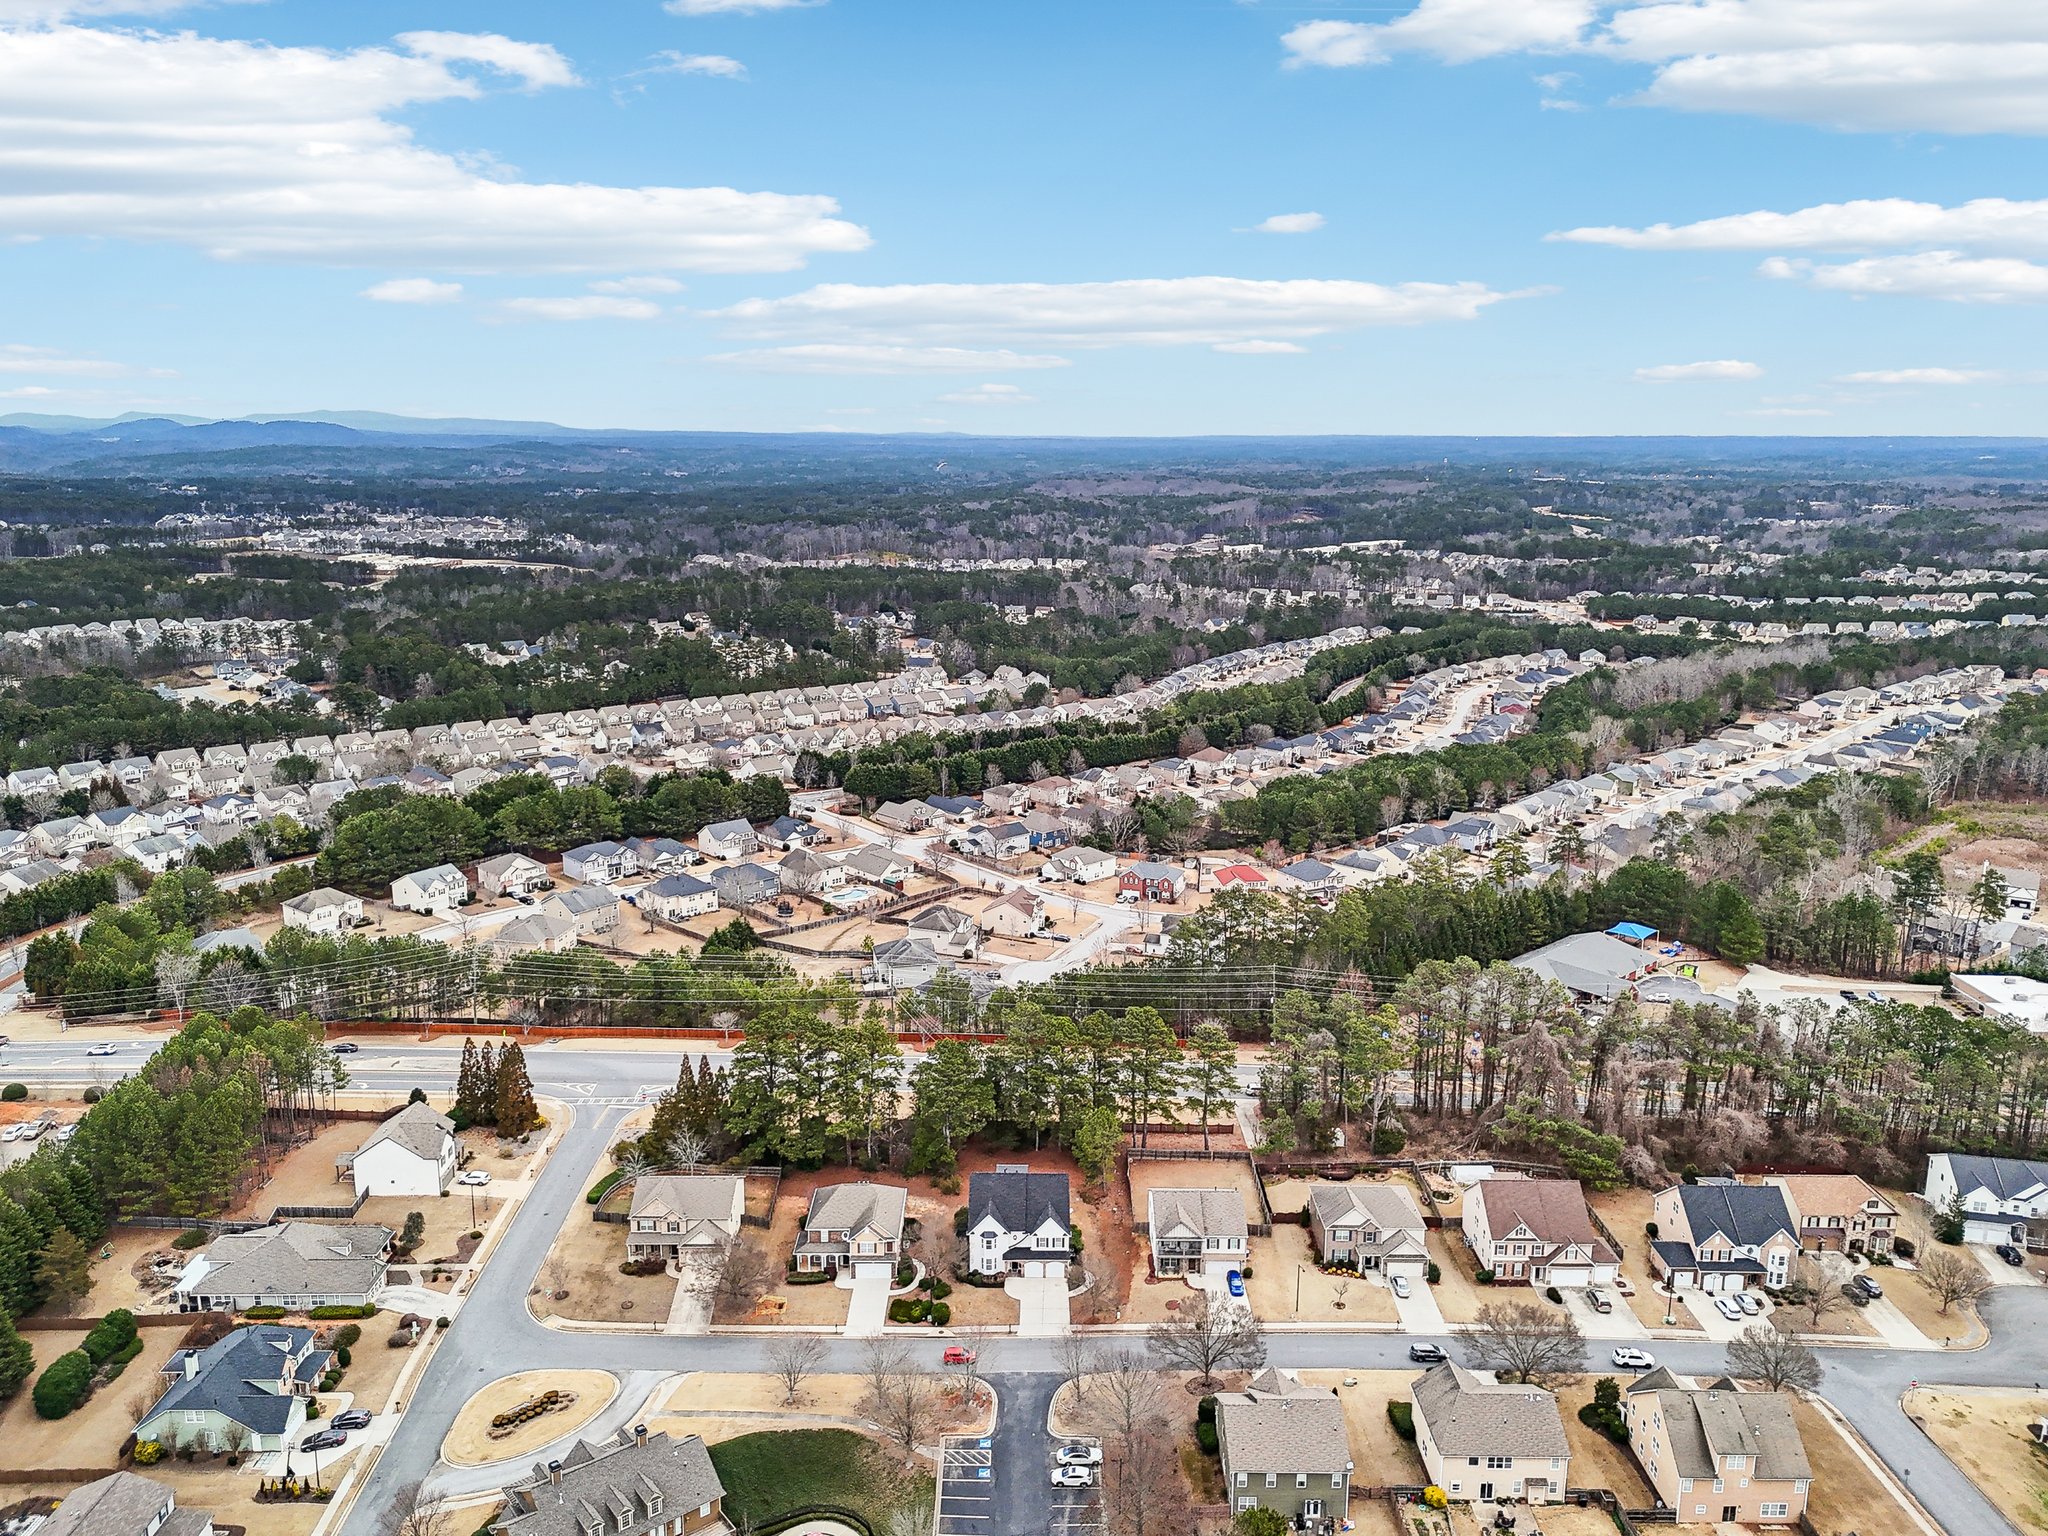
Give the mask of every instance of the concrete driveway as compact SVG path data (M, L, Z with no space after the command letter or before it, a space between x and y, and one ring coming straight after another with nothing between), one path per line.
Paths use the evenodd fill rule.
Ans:
M874 1337L882 1334L886 1322L893 1277L886 1269L873 1274L848 1276L843 1273L839 1281L851 1291L845 1334L849 1337Z
M1017 1302L1019 1308L1018 1337L1062 1337L1069 1332L1069 1292L1064 1278L1025 1277L1011 1276L1005 1280L1004 1288L1007 1295Z
M2029 1267L2008 1265L1996 1252L1994 1247L1984 1244L1973 1243L1964 1245L1966 1250L1975 1256L1996 1286L2024 1286L2037 1285L2041 1282Z
M1606 1289L1601 1292L1610 1302L1610 1310L1604 1313L1595 1310L1588 1302L1584 1290L1569 1289L1561 1291L1567 1310L1578 1324L1585 1337L1593 1339L1635 1340L1649 1338L1649 1331L1626 1302L1614 1290Z
M1762 1321L1761 1317L1753 1318L1745 1314L1733 1319L1725 1317L1715 1305L1715 1297L1698 1291L1681 1291L1679 1299L1687 1307L1708 1339L1724 1343L1735 1339L1753 1322Z
M1448 1327L1431 1288L1422 1278L1411 1278L1408 1283L1409 1297L1403 1298L1389 1289L1403 1331L1435 1337L1447 1333Z

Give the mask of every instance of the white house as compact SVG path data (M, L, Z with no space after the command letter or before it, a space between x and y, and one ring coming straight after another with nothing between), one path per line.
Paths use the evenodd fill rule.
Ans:
M392 883L391 905L397 909L425 914L444 915L454 910L468 899L470 892L468 880L461 870L452 864L443 864L402 876Z
M544 889L551 883L546 866L525 854L507 853L481 861L478 866L478 886L485 894L493 896L526 896L538 889Z
M1561 1502L1567 1489L1570 1446L1552 1393L1530 1384L1503 1385L1449 1361L1418 1377L1409 1388L1416 1442L1429 1480L1456 1502L1520 1499L1532 1504Z
M717 888L688 874L674 873L663 877L638 892L634 902L643 910L670 922L715 912L720 904Z
M698 850L708 858L727 860L747 857L759 851L760 843L753 826L742 818L706 825L697 835Z
M285 900L281 906L284 926L326 936L336 936L359 924L363 918L362 902L360 898L330 887L319 887L302 895Z
M1084 884L1114 878L1117 867L1114 855L1092 847L1073 846L1061 850L1052 855L1041 872L1041 879Z
M357 1195L436 1197L449 1187L456 1171L458 1150L453 1121L423 1102L412 1102L380 1124L357 1149L336 1159L337 1173L351 1177Z
M1022 1165L998 1165L994 1171L970 1176L966 1239L970 1266L976 1274L1063 1278L1071 1255L1070 1180L1064 1173L1034 1173Z
M1175 1276L1241 1268L1247 1258L1249 1234L1242 1195L1236 1189L1154 1188L1148 1198L1149 1241L1154 1272L1161 1276Z
M2023 1236L2027 1220L2048 1215L2048 1162L1955 1153L1930 1154L1922 1196L1935 1213L1944 1213L1960 1200L1966 1242L2002 1245Z
M565 877L587 884L609 885L633 876L639 872L639 859L632 849L613 841L600 841L568 850L563 856L562 869Z

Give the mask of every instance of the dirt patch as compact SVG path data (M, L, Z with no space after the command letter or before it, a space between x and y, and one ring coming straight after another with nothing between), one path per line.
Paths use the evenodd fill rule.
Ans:
M1476 1283L1476 1260L1455 1228L1429 1230L1426 1241L1429 1255L1439 1266L1439 1283L1433 1290L1439 1309L1446 1321L1454 1324L1473 1321L1483 1306L1505 1299L1512 1299Z
M1663 1328L1668 1314L1674 1327L1697 1329L1698 1323L1683 1306L1670 1306L1670 1298L1660 1292L1649 1268L1649 1240L1645 1229L1653 1214L1653 1194L1646 1189L1631 1188L1587 1195L1589 1207L1621 1242L1621 1275L1628 1283L1626 1299L1638 1319L1649 1327Z
M36 1414L27 1385L0 1412L0 1445L6 1466L23 1469L104 1467L112 1471L122 1443L145 1411L163 1394L162 1369L182 1337L179 1327L142 1329L143 1350L115 1381L99 1387L82 1407L60 1420L44 1420ZM23 1334L33 1349L36 1375L60 1356L79 1347L86 1333L84 1328L77 1330L30 1331Z
M400 1234L410 1213L417 1212L425 1219L425 1234L412 1255L396 1262L426 1270L436 1262L455 1263L463 1262L458 1252L470 1231L484 1231L503 1202L489 1195L489 1187L458 1186L444 1197L385 1196L366 1199L355 1221L381 1224Z
M1262 1319L1361 1323L1398 1321L1398 1309L1382 1278L1325 1274L1317 1265L1307 1228L1289 1223L1275 1224L1271 1238L1252 1238L1248 1287L1254 1313Z
M1626 1508L1644 1508L1656 1503L1655 1495L1630 1449L1578 1420L1578 1410L1592 1401L1598 1377L1584 1377L1557 1388L1558 1407L1571 1449L1570 1480L1573 1487L1606 1488L1614 1492Z
M381 1416L388 1410L395 1386L414 1349L427 1347L423 1343L407 1348L391 1348L387 1341L397 1326L400 1313L382 1312L360 1324L362 1332L359 1342L351 1348L351 1361L336 1392L324 1395L322 1405L332 1412L339 1406L361 1407ZM331 1339L345 1324L322 1324L323 1337Z
M590 1207L580 1199L573 1202L537 1278L529 1303L536 1316L607 1322L665 1323L672 1305L677 1281L675 1275L627 1276L618 1269L626 1257L626 1225L594 1221Z
M2008 1519L2023 1530L2048 1530L2048 1454L2027 1428L2048 1414L2048 1397L2036 1392L1983 1388L1918 1388L1905 1393L1903 1404L1910 1417Z
M1820 1536L1849 1536L1853 1533L1894 1532L1916 1530L1898 1496L1866 1464L1829 1417L1809 1400L1793 1399L1792 1408L1814 1476L1809 1497L1808 1515Z
M1258 1180L1248 1161L1241 1157L1197 1160L1159 1160L1132 1158L1127 1161L1127 1183L1134 1220L1147 1220L1148 1195L1154 1189L1232 1189L1242 1196L1247 1223L1256 1224L1263 1221Z
M454 1465L474 1466L523 1457L587 1424L606 1407L618 1391L618 1380L606 1371L527 1371L499 1379L474 1394L462 1408L441 1445L441 1458ZM491 1434L492 1418L508 1412L550 1390L574 1393L575 1401L568 1407L540 1414L502 1435Z
M1421 1372L1409 1370L1303 1370L1297 1374L1305 1385L1334 1387L1343 1407L1353 1460L1357 1469L1354 1481L1368 1486L1413 1485L1426 1481L1422 1462L1412 1442L1403 1440L1395 1431L1386 1411L1390 1401L1407 1402L1411 1385ZM1353 1511L1357 1511L1360 1501L1354 1494Z

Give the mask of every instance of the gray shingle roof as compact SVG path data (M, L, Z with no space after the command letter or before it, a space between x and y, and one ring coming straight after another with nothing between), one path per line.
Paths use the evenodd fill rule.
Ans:
M853 1231L872 1226L886 1235L900 1236L905 1216L907 1192L902 1187L883 1185L863 1181L821 1187L813 1192L804 1224L805 1233L817 1230Z
M558 1485L546 1464L536 1464L531 1478L506 1488L507 1509L490 1527L504 1536L581 1536L592 1527L617 1536L644 1536L725 1495L703 1440L693 1435L678 1440L665 1432L650 1435L642 1445L629 1427L608 1442L579 1442L561 1458Z
M1680 1185L1679 1198L1695 1245L1717 1231L1739 1247L1760 1247L1778 1232L1797 1233L1782 1190L1776 1187L1723 1184Z
M968 1226L970 1230L991 1213L1007 1233L1033 1233L1049 1217L1063 1227L1071 1227L1071 1184L1064 1173L991 1171L972 1174L969 1181Z
M455 1128L453 1120L422 1102L412 1102L380 1124L353 1154L346 1154L336 1162L344 1166L382 1142L392 1142L425 1161L439 1163L447 1140L453 1136Z
M1217 1425L1226 1474L1300 1473L1333 1474L1347 1471L1352 1461L1343 1409L1334 1390L1297 1388L1291 1383L1278 1395L1261 1391L1221 1394L1217 1398Z
M1426 1224L1414 1199L1404 1189L1396 1185L1376 1184L1355 1185L1318 1183L1310 1188L1308 1202L1317 1223L1325 1229L1362 1229L1369 1234L1381 1234L1375 1246L1399 1246L1399 1234L1412 1234L1411 1247L1421 1248Z
M1426 1421L1430 1437L1444 1456L1499 1455L1561 1458L1571 1454L1554 1396L1536 1386L1491 1384L1453 1361L1432 1368L1411 1385L1411 1399Z
M707 1242L711 1234L698 1230L705 1224L715 1224L721 1232L736 1224L744 1205L744 1180L731 1175L661 1175L640 1177L634 1183L629 1214L634 1219L679 1220L684 1226L683 1238Z
M383 1256L394 1235L388 1227L368 1224L334 1224L296 1221L214 1239L198 1256L206 1266L202 1276L190 1285L193 1294L209 1296L314 1295L369 1295L380 1282L386 1265Z
M1679 1477L1709 1480L1719 1475L1718 1458L1734 1455L1753 1458L1751 1477L1772 1482L1812 1478L1813 1474L1789 1403L1783 1394L1721 1390L1717 1387L1690 1391L1676 1387L1665 1372L1663 1381L1647 1376L1628 1389L1631 1397L1648 1390L1656 1396Z
M1151 1235L1157 1238L1180 1225L1203 1237L1247 1237L1248 1228L1242 1194L1234 1189L1195 1189L1161 1188L1150 1191L1148 1206Z
M172 1490L137 1473L121 1470L74 1490L64 1497L60 1508L40 1528L41 1536L141 1536L151 1531L158 1515L173 1499Z
M2048 1185L2048 1162L1955 1153L1946 1156L1958 1190L1965 1197L1978 1189L1984 1189L2001 1201L2016 1199L2037 1186Z

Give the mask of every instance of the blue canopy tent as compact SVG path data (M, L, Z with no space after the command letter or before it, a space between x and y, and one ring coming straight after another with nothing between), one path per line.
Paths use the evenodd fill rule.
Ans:
M1608 935L1620 938L1639 945L1643 945L1659 936L1659 930L1644 924L1623 921L1617 923L1605 931Z

